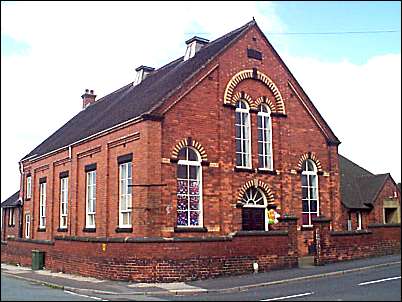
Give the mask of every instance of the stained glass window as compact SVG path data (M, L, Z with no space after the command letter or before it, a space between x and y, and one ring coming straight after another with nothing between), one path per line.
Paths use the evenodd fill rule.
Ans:
M178 155L179 160L177 170L177 226L188 227L199 227L203 225L202 218L202 210L201 201L202 203L201 167L199 157L196 151L189 147L186 147L181 149Z
M315 164L312 160L308 160L304 161L302 167L303 169L301 177L302 185L302 224L306 226L311 226L312 224L311 219L319 215L318 187L318 178Z

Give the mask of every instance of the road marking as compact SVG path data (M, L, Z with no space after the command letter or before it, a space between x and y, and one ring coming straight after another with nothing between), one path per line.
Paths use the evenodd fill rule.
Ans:
M359 286L371 284L382 282L388 281L391 280L399 279L402 277L400 276L396 277L389 278L383 279L382 279L371 281L360 283L358 284Z
M299 297L304 296L306 296L314 294L314 292L309 292L311 293L306 293L293 295L281 297L268 299L260 300L261 301L269 301L282 300L286 299Z
M68 294L79 296L93 299L98 300L105 301L109 301L98 297L88 296L89 295L78 294L70 291L64 290L65 293L70 293Z

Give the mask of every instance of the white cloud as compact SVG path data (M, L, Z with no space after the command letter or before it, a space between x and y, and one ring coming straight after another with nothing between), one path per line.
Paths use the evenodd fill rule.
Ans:
M401 182L401 53L373 57L364 64L356 65L346 61L333 63L325 62L312 58L289 57L284 58L285 62L323 117L340 140L339 153L372 172L377 174L390 172L396 182Z
M207 33L198 35L212 40L246 23L254 16L263 32L281 32L287 28L275 14L275 2L241 2L168 2L56 2L16 2L11 5L6 2L1 3L1 32L29 45L29 52L24 56L2 56L1 73L1 188L1 200L5 199L19 188L18 161L25 155L81 110L81 95L85 88L94 89L99 98L132 81L134 77L134 69L141 64L159 67L184 54L185 48L184 41L197 33ZM332 64L318 61L314 59L288 58L281 54L290 68L341 141L340 152L376 173L391 171L396 180L400 180L400 57L390 56L376 58L361 66L356 66L347 62ZM276 46L286 50L286 38L276 40ZM395 136L391 139L386 139L384 134L394 130ZM342 91L347 91L348 99ZM343 111L344 106L350 110Z
M81 110L81 95L86 88L94 89L99 98L133 81L135 68L141 65L159 67L183 55L185 50L185 40L195 35L189 32L209 33L198 35L212 40L250 21L253 15L264 30L282 31L282 26L274 12L274 5L268 2L258 2L244 2L225 2L98 2L29 2L1 3L1 32L8 35L14 39L29 44L30 50L26 56L2 56L1 76L1 141L2 145L1 168L2 201L16 191L19 187L18 161L25 155ZM264 15L259 11L264 8Z

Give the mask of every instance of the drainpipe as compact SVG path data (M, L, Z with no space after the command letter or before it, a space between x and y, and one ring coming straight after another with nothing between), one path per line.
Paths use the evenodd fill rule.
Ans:
M23 233L22 231L23 223L22 219L23 215L23 208L24 202L23 204L24 186L24 180L25 178L23 172L23 166L20 160L19 165L20 174L22 175L21 183L22 191L22 197L19 198L20 203L19 210L19 224L18 237L21 238L22 238Z

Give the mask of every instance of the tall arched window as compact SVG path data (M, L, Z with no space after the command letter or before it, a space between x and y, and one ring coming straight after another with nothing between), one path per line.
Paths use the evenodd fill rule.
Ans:
M268 230L268 222L266 217L267 205L267 200L264 193L258 188L250 187L244 194L241 200L244 204L242 210L242 230Z
M236 152L236 166L240 167L251 168L251 151L250 128L250 118L249 107L246 101L242 100L239 100L236 105L235 122L235 130Z
M302 168L303 170L301 175L302 185L302 224L306 226L311 226L312 224L311 219L319 215L318 180L317 172L317 168L315 164L312 160L308 159L303 162Z
M269 108L266 104L262 104L259 106L259 110L257 118L258 132L258 156L259 168L273 170L272 145L272 128L270 115L271 113Z
M183 147L178 154L177 179L177 227L203 227L202 208L202 173L200 157L196 151L190 147Z

